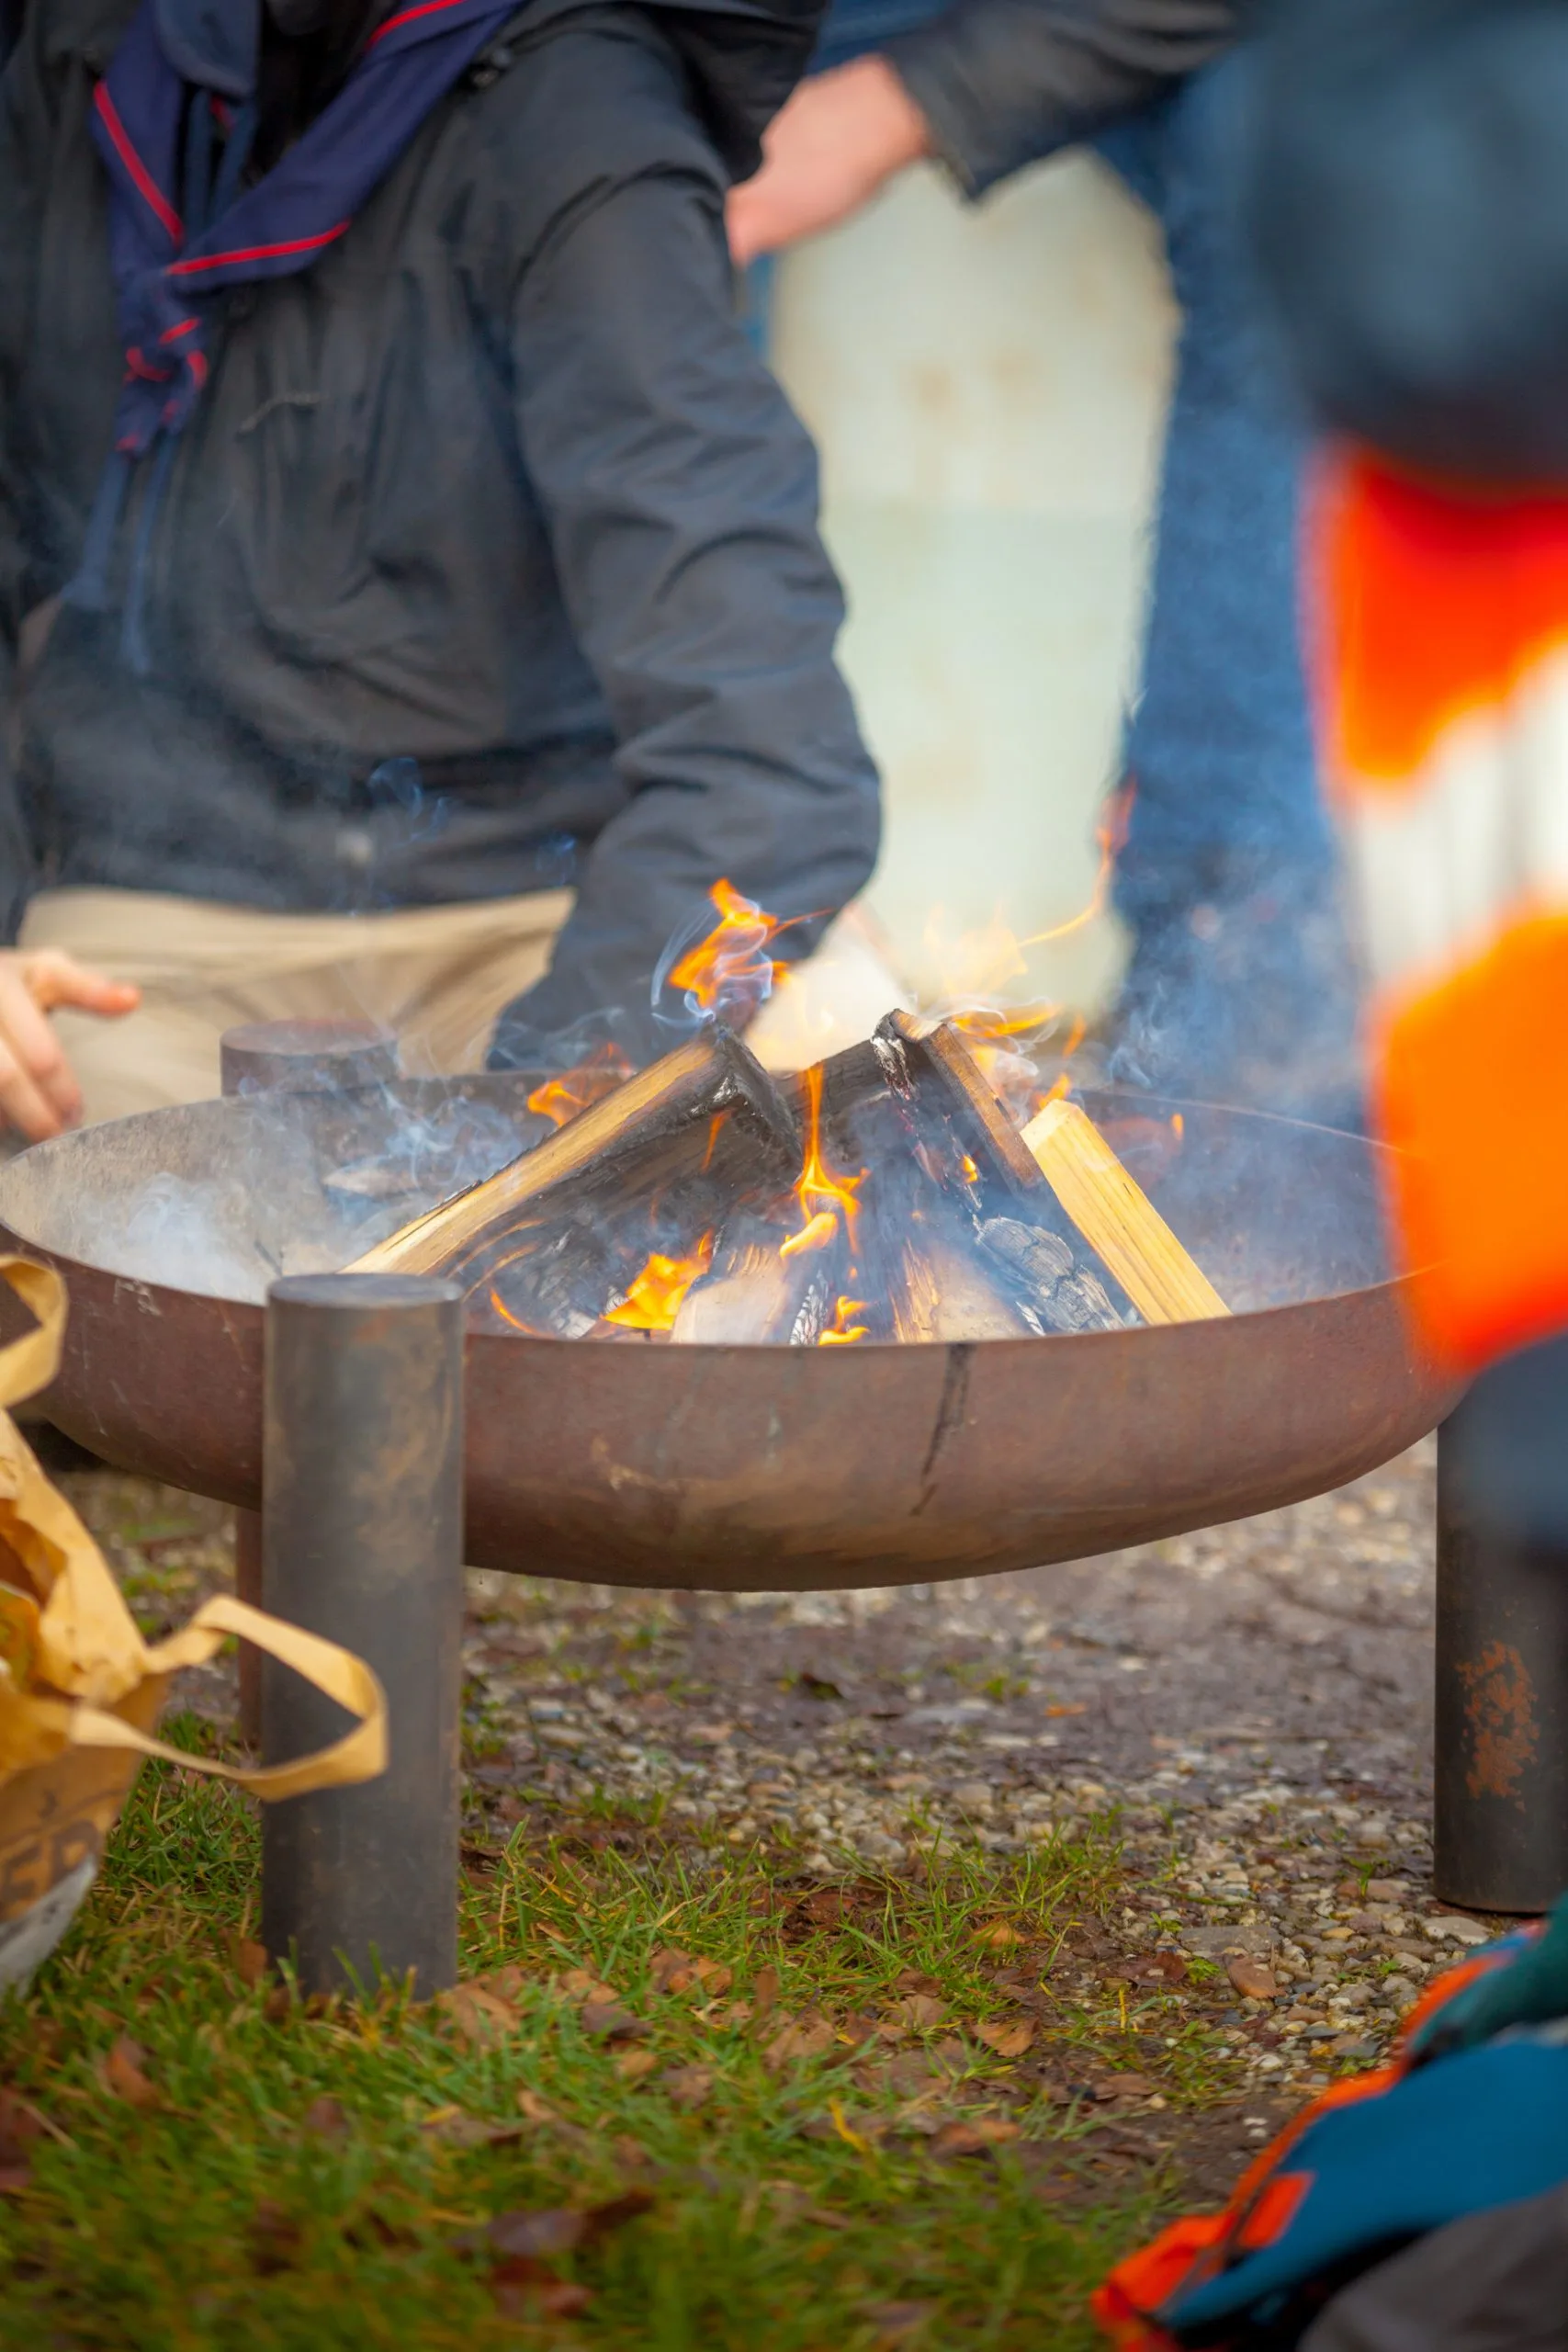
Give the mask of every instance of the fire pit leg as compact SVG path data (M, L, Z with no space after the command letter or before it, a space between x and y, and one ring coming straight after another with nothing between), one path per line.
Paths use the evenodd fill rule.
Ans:
M457 1284L427 1278L326 1275L281 1280L269 1294L265 1387L264 1599L269 1611L358 1651L381 1677L389 1704L390 1760L386 1774L367 1784L279 1803L265 1811L263 1847L263 1941L274 1959L293 1955L305 1993L410 1975L422 1996L451 1984L456 1975L462 1590L462 1293ZM340 1710L268 1660L264 1672L264 1755L275 1762L320 1744L344 1723Z
M1511 1540L1477 1522L1467 1503L1462 1464L1470 1418L1485 1408L1483 1378L1438 1431L1435 1763L1435 1885L1440 1898L1475 1909L1523 1915L1543 1912L1568 1886L1568 1554L1558 1546Z
M397 1042L391 1033L370 1022L296 1019L236 1025L224 1033L220 1042L220 1091L226 1097L268 1091L291 1093L331 1091L392 1081L400 1075ZM235 1513L235 1577L238 1598L260 1605L262 1579L262 1536L260 1514L242 1509ZM239 1728L242 1740L254 1748L261 1741L261 1654L249 1643L239 1644Z

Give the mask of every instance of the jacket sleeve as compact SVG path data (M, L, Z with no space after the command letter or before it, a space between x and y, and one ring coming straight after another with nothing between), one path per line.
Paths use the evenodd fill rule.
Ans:
M24 40L0 74L0 945L13 943L31 886L32 865L13 764L17 665L20 624L32 600L25 528L26 470L23 454L16 446L17 383L23 362L35 297L37 220L32 159L46 102L35 56L41 10L33 10L32 38Z
M927 25L887 42L883 50L928 121L936 149L969 194L976 195L1024 165L1092 135L1114 118L1157 95L1164 85L1208 62L1226 46L1235 31L1235 0L961 0Z
M521 153L548 177L547 147L571 130L571 180L519 280L511 320L515 409L525 464L546 515L567 609L610 707L628 801L592 845L548 975L502 1019L496 1052L516 1061L590 1015L618 1008L617 1032L640 1059L675 1041L650 1020L650 984L660 953L678 932L702 927L710 887L722 876L778 917L806 918L786 943L802 954L870 876L878 842L878 785L833 654L843 615L841 593L818 533L816 453L739 323L723 225L724 175L685 108L675 63L658 31L633 22L626 31L566 31L542 52L517 129Z
M1292 367L1319 418L1410 462L1506 481L1568 475L1568 11L1533 0L1271 0L1253 58L1256 87L1244 192L1258 260Z

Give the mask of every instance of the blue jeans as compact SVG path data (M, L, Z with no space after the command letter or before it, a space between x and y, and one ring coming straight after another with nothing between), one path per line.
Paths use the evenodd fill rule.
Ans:
M1253 322L1245 266L1232 241L1226 150L1242 94L1239 61L1233 53L1113 125L1095 145L1161 222L1182 322L1165 447L1139 693L1126 728L1123 769L1136 788L1112 898L1131 933L1131 963L1113 1024L1122 1071L1155 1084L1337 1119L1356 1116L1355 998L1340 915L1334 843L1317 790L1299 629L1298 526L1305 432L1270 373ZM815 63L833 65L940 13L939 0L836 0Z

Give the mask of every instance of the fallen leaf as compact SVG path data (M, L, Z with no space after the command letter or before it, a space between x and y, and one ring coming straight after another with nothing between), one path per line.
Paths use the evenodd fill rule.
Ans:
M521 2013L513 2003L491 1991L480 1980L460 1984L437 1997L436 2006L467 2041L479 2048L501 2043L522 2024Z
M942 2022L945 2016L944 2004L930 1993L914 1993L890 2004L886 2012L887 2022L902 2033L930 2031Z
M810 1670L804 1670L795 1677L795 1689L807 1696L819 1700L840 1700L844 1694L840 1682Z
M25 2192L31 2180L31 2149L45 2129L36 2113L12 2093L0 2086L0 2196Z
M1243 1996L1272 2001L1279 1996L1280 1986L1273 1971L1264 1962L1246 1954L1235 1954L1227 1958L1224 1964L1231 1984Z
M694 2112L706 2103L713 2086L713 2069L700 2064L690 2064L668 2070L661 2078L660 2085L674 2106Z
M262 2277L271 2277L294 2266L303 2241L302 2226L276 2200L265 2197L257 2201L246 2231L253 2268Z
M1020 2125L1000 2118L955 2119L941 2127L930 2143L932 2154L940 2157L954 2157L980 2154L992 2148L1017 2141L1021 2136Z
M616 2074L625 2082L630 2085L644 2079L657 2070L660 2062L656 2054L650 2051L634 2046L618 2050L613 2061Z
M729 1990L733 1981L733 1970L727 1965L699 1957L694 1963L695 1974L705 1992L711 2000L720 1997Z
M852 2048L858 2048L875 2041L879 2035L879 2021L867 2012L852 2011L842 2019L839 2029L839 2038Z
M517 2104L519 2110L528 2121L541 2125L558 2124L562 2120L559 2111L536 2093L527 2088L522 2088L517 2095Z
M514 2143L525 2136L522 2125L512 2123L491 2123L456 2109L446 2109L425 2119L420 2127L422 2131L459 2149Z
M254 1989L265 1980L269 1970L269 1958L265 1946L253 1939L236 1936L231 1941L231 1965L246 1988Z
M492 2274L491 2286L497 2307L507 2318L538 2316L550 2319L570 2319L582 2316L593 2303L592 2290L583 2284L547 2277L515 2281L510 2274L513 2266L502 2265Z
M879 2346L891 2346L902 2343L934 2318L938 2307L934 2303L910 2301L871 2303L863 2307L865 2316L876 2330Z
M941 1990L940 1980L923 1972L907 1968L895 1979L895 1989L901 1994L920 1994L938 1995Z
M672 1947L666 1947L655 1951L649 1964L650 1980L655 1990L667 1990L671 1978L681 1974L689 1974L694 1965L692 1956Z
M751 2014L753 2024L760 2026L776 2007L781 1987L777 1968L768 1965L758 1970L753 1982L751 1999Z
M582 1968L573 1968L556 1979L556 1989L573 2002L609 2005L617 2002L621 1996L615 1988L604 1983Z
M312 2135L333 2140L339 2140L347 2137L351 2130L350 2119L341 2101L332 2095L321 2095L312 2101L301 2120L302 2129Z
M1027 2052L1035 2040L1035 2024L1032 2018L990 2021L976 2027L976 2038L998 2056L1007 2060L1019 2058Z
M810 2016L786 2022L764 2050L762 2063L769 2072L780 2072L785 2065L818 2056L833 2048L836 2041L835 2030L828 2020L820 2017Z
M1055 1702L1047 1705L1044 1711L1046 1717L1054 1719L1080 1715L1088 1711L1086 1702Z
M509 2257L553 2258L574 2250L583 2243L589 2232L589 2214L585 2209L559 2208L536 2210L521 2209L506 2211L491 2220L486 2233L490 2245L498 2255Z
M276 2025L288 2021L295 2005L292 1989L286 1982L274 1986L264 2002L263 2016L266 2022Z
M652 2032L651 2025L637 2017L615 2000L587 2000L578 2011L579 2020L583 2031L592 2038L611 2041L634 2039Z
M1004 1950L1018 1946L1025 1940L1022 1932L1005 1920L993 1920L981 1925L973 1931L973 1940L988 1949Z
M145 2071L146 2053L140 2045L129 2037L122 2035L116 2040L104 2064L103 2075L106 2086L114 2096L138 2109L152 2109L161 2105L161 2096Z
M1123 2071L1107 2075L1096 2087L1096 2096L1102 2099L1137 2099L1156 2095L1157 2086L1148 2076L1134 2071Z

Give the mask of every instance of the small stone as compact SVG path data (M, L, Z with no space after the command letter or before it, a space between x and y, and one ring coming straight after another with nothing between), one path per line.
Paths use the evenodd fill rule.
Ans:
M965 1812L985 1812L991 1809L995 1801L994 1791L988 1782L976 1780L968 1780L955 1783L950 1792L952 1802Z
M1476 1920L1459 1915L1438 1915L1422 1921L1424 1932L1434 1939L1451 1939L1466 1946L1474 1946L1493 1940L1493 1932Z

